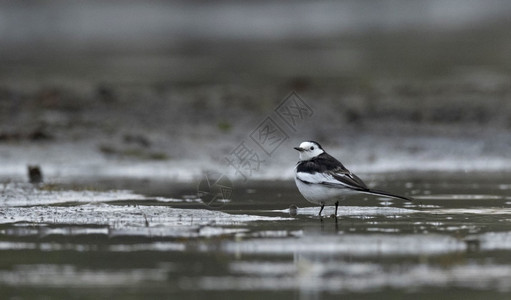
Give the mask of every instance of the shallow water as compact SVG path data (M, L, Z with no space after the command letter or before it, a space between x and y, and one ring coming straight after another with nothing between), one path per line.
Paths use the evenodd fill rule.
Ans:
M298 193L292 181L235 183L230 201L209 207L196 197L196 183L174 185L166 182L127 180L114 180L35 187L21 183L6 182L0 185L0 291L3 297L104 298L147 298L151 297L223 299L227 296L252 299L268 298L318 299L335 297L393 299L400 296L424 299L440 295L469 299L486 297L490 299L507 298L511 293L511 175L504 173L448 173L408 173L391 175L365 174L365 181L379 188L411 195L419 201L414 203L364 196L348 199L339 210L337 223L331 216L334 207L326 207L322 221L316 216L320 208L309 205Z

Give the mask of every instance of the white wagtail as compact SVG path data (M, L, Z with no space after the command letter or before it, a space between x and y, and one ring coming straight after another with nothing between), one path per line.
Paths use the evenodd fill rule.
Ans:
M402 196L396 195L383 191L369 189L363 181L357 176L344 167L342 163L324 151L322 147L317 142L311 141L307 141L294 148L300 152L299 157L299 161L295 169L295 182L301 194L310 202L321 206L319 213L319 217L325 205L331 205L335 204L335 216L337 216L337 211L340 200L347 196L362 193L401 199L411 201L412 199Z

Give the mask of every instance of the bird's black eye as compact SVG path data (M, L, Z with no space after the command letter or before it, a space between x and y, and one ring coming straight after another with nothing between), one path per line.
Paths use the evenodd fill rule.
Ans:
M312 146L311 145L310 150L314 150L314 147Z

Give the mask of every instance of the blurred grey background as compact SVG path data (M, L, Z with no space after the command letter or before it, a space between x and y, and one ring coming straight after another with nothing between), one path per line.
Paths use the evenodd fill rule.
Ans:
M0 1L0 151L4 176L20 174L27 163L43 164L55 178L86 173L109 176L160 176L186 180L206 169L213 168L237 145L293 90L314 109L313 119L302 122L298 132L289 132L289 140L267 161L270 171L259 173L262 178L289 177L290 171L280 172L286 166L293 166L296 158L290 147L304 140L315 139L360 171L424 170L506 170L511 164L507 155L511 141L511 80L511 2L494 0L409 1L405 0L352 1Z

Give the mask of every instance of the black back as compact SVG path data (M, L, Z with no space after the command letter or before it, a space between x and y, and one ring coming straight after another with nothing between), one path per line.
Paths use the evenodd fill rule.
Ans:
M316 173L328 173L334 177L338 181L350 186L351 188L359 190L368 190L368 189L364 182L357 176L344 167L342 163L327 153L325 152L316 157L306 161L302 161L298 163L297 168L297 172ZM330 185L330 184L324 183Z
M342 163L327 153L325 152L316 157L306 161L302 161L298 163L297 170L299 172L305 172L310 173L323 172L337 170L344 171L348 171L343 165Z

